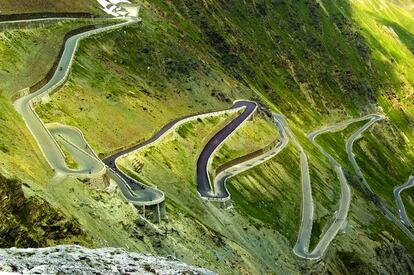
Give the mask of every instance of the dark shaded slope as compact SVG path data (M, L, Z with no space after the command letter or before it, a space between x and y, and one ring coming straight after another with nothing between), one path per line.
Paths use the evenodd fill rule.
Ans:
M50 242L57 241L61 242L67 239L77 238L81 239L84 235L78 222L63 215L63 214L51 207L51 205L39 197L34 197L26 198L24 195L21 182L16 180L6 178L0 174L0 221L0 247L39 247L48 245Z

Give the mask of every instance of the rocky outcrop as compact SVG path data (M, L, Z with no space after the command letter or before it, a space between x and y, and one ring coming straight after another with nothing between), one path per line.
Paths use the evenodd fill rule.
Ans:
M0 221L0 247L10 247L14 246L23 247L34 247L45 246L56 241L72 240L74 238L78 240L83 239L84 235L78 222L72 218L67 217L51 207L51 205L39 197L34 196L29 198L25 197L22 187L22 182L12 179L8 179L0 174Z
M19 249L13 248L0 250L0 272L15 272L27 274L215 274L205 269L193 267L178 261L172 257L157 257L136 253L129 253L122 249L113 248L89 249L74 245L63 246L35 249Z

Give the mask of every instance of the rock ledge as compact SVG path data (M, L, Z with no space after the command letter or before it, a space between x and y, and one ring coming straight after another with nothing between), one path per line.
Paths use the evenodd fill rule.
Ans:
M128 252L123 249L115 248L90 249L75 245L67 245L54 247L31 249L19 249L15 248L5 249L0 249L0 273L5 272L31 274L132 274L216 274L208 270L187 265L179 261L173 257L156 257L148 255Z

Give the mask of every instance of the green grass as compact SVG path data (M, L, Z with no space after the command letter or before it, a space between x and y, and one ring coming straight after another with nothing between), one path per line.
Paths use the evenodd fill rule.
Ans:
M121 167L128 170L134 175L132 160L138 160L144 163L144 167L138 176L144 181L154 185L158 185L161 190L164 185L168 183L176 183L184 182L188 184L185 189L195 196L196 192L195 178L196 178L195 170L197 159L203 147L217 130L221 129L228 122L235 117L235 114L212 117L203 119L202 118L201 122L197 120L183 124L173 132L169 134L156 144L147 147L128 157L123 158L118 161ZM204 137L200 140L197 140L200 136Z
M356 122L349 125L344 129L334 132L328 132L320 135L316 137L315 141L320 145L337 161L344 167L350 171L352 171L352 168L349 162L348 157L346 150L346 146L347 140L351 134L365 125L369 120L363 120L365 121Z
M43 78L50 69L61 48L65 34L72 30L86 25L97 24L97 21L94 21L82 19L83 20L55 22L55 21L39 23L33 23L16 26L11 25L0 29L0 54L5 57L0 60L0 66L2 69L0 72L0 94L7 98L11 98L15 93L22 89L27 88L35 84Z
M213 204L206 204L200 198L196 190L196 166L197 158L203 147L215 132L224 126L235 115L231 116L220 116L187 123L181 126L174 132L166 136L156 144L143 149L131 156L123 158L119 162L120 166L131 174L148 184L155 185L165 192L170 210L173 216L177 214L177 209L186 213L194 220L231 239L236 239L239 247L248 251L249 255L253 255L252 246L256 246L258 240L251 240L249 234L256 235L261 231L268 231L267 219L257 223L254 217L250 217L241 211L233 214L218 210ZM131 163L135 158L145 164L142 170L139 174L134 173ZM261 262L267 262L266 251L260 252ZM234 135L238 139L242 139L244 131L239 131ZM221 216L226 218L226 224L217 223ZM197 245L193 247L199 253L198 249L206 249ZM235 198L235 206L241 200L241 196L239 200ZM252 264L251 268L257 269L256 264ZM270 196L267 203L271 205ZM221 266L220 261L215 268ZM234 247L230 249L227 253L235 249ZM266 265L273 266L273 264L267 263ZM254 241L250 245L246 243ZM264 194L262 189L260 195ZM280 187L287 187L281 184ZM287 219L287 214L283 219ZM260 243L267 240L263 239ZM237 198L237 192L234 193Z
M3 57L0 61L0 100L1 109L0 116L0 127L2 134L0 141L0 152L1 164L3 172L9 175L23 180L35 185L48 184L52 175L52 171L40 151L38 146L23 121L13 108L11 97L20 89L33 85L45 76L51 67L58 53L65 33L82 26L91 24L91 20L80 20L79 22L75 21L57 23L31 24L27 26L21 26L16 30L10 29L1 31L0 52ZM55 43L50 43L50 39L54 39Z
M413 172L412 164L414 160L411 149L404 144L404 138L394 129L392 124L388 122L378 122L369 130L364 133L361 139L354 143L354 151L358 163L368 183L373 190L375 194L385 201L389 208L394 210L395 215L397 215L395 200L393 194L393 188L404 183ZM345 167L353 174L355 174L346 154L345 146L347 138L355 131L364 125L368 121L361 121L350 125L342 131L324 134L317 137L316 141ZM376 233L375 238L380 239L377 226L382 223L384 218L377 214L369 224L369 229ZM406 237L393 224L386 225L390 231L404 239ZM411 207L406 208L410 216L414 214ZM352 216L356 207L352 207L350 216Z
M178 0L166 1L154 0L142 12L143 24L94 37L82 42L69 82L49 103L36 109L46 121L57 121L79 127L97 152L103 156L146 139L167 122L184 115L205 111L228 108L234 99L244 98L256 100L267 108L285 115L309 155L316 218L311 247L315 244L337 206L339 196L338 183L328 162L307 140L304 134L327 123L363 113L383 111L390 119L390 129L383 129L354 145L358 162L380 195L386 195L399 180L405 181L412 161L413 125L413 63L412 46L413 20L405 11L390 2L382 3L386 9L378 10L367 1L320 1L323 5L310 0L273 2L266 1L204 2ZM114 221L110 223L117 230L101 229L108 219L108 209L104 204L96 218L89 209L77 209L69 199L64 201L69 213L75 213L92 235L96 229L104 246L106 238L112 246L120 244L112 237L122 233L121 240L132 248L158 253L177 253L180 259L226 273L236 272L269 273L310 273L315 270L336 273L353 273L353 260L372 273L387 273L388 257L384 257L382 245L393 244L397 248L412 254L412 248L404 236L389 222L357 190L353 190L353 203L346 233L338 235L323 262L312 264L297 261L291 250L298 229L301 187L298 180L297 151L291 146L274 159L231 180L229 188L234 195L234 211L227 212L199 199L194 186L194 161L200 140L207 135L196 126L181 129L162 151L153 150L141 177L157 185L167 193L167 207L171 216L170 225L179 232L172 231L162 240L145 236L143 243L136 245ZM4 169L20 177L30 177L38 182L46 181L43 159L35 152L29 136L20 120L2 112L6 137L0 147ZM332 148L342 148L343 141L336 143L339 136L325 141ZM82 197L86 199L94 192L86 188ZM345 253L335 254L339 251L353 251L355 259ZM9 129L9 121L20 123L18 127ZM15 91L2 91L8 98ZM33 167L33 154L39 161ZM343 152L337 152L338 158L344 158ZM52 194L59 197L64 189ZM122 220L132 229L131 221ZM256 141L265 143L267 136ZM246 140L244 133L238 140ZM163 248L151 246L161 243ZM16 35L16 44L22 39ZM266 129L266 124L256 127Z
M79 164L75 161L72 155L67 151L63 145L62 141L58 137L57 141L64 154L65 161L68 167L72 169L74 169L79 168Z
M88 140L97 152L106 155L146 139L171 120L187 115L207 111L226 109L231 106L232 98L249 97L245 88L239 87L233 80L203 64L186 48L173 39L168 42L168 48L153 31L154 26L144 22L144 26L134 26L126 28L122 31L99 35L82 42L83 47L78 51L70 80L65 86L53 96L51 102L36 109L46 122L58 121L78 127L84 132ZM131 59L131 52L135 53Z
M412 165L414 162L414 150L405 144L404 138L388 123L380 122L370 131L365 134L362 140L358 141L355 145L354 150L357 161L367 180L370 186L381 199L386 202L390 209L394 209L394 213L397 214L395 200L393 194L393 188L406 182L410 175L414 174L414 169ZM414 215L414 208L407 208L407 212L411 215Z
M407 189L402 192L401 193L401 197L403 201L404 205L406 209L407 214L410 220L412 225L414 226L414 213L411 211L407 211L407 209L413 209L414 207L414 193L413 188L408 188L410 189Z
M99 4L94 0L74 0L69 2L67 1L40 0L28 1L24 0L3 0L0 7L2 14L11 14L28 13L51 12L82 12L102 14L102 12L98 10Z
M212 163L213 170L230 161L261 149L267 148L275 142L280 139L280 136L276 126L272 121L261 116L257 116L255 115L252 120L248 121L236 130L237 135L231 136L216 153Z
M301 191L300 179L299 158L293 146L289 145L285 150L275 157L256 168L247 171L228 181L228 188L232 198L235 209L253 221L257 220L261 222L256 225L260 227L262 223L278 231L285 236L286 236L292 246L296 241L301 212Z

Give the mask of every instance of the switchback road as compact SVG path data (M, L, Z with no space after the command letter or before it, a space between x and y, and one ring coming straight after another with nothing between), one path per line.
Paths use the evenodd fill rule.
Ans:
M402 222L406 225L410 227L413 227L409 218L406 212L406 210L400 194L403 190L410 188L414 186L414 176L410 176L410 177L407 182L402 185L398 186L394 189L394 195L397 205L400 218Z
M106 172L106 168L103 162L99 160L84 138L81 132L75 128L67 126L57 125L57 124L50 126L50 131L44 124L33 108L33 104L39 102L44 98L56 91L65 81L68 77L79 41L87 37L100 33L118 29L139 22L139 18L125 18L116 20L120 23L84 32L71 37L66 41L63 52L58 64L57 69L50 80L42 87L38 90L15 101L14 106L17 112L21 115L27 126L37 142L41 150L49 164L58 175L69 175L79 177L87 177ZM136 185L130 184L124 180L124 174L109 168L108 173L117 183L126 198L132 203L138 205L147 205L158 204L164 200L164 194L156 189L150 188L144 190L140 186L135 189ZM80 166L75 169L69 168L66 163L64 154L57 141L57 138ZM47 20L59 20L55 18L41 18L43 19L19 20L18 23L26 23ZM11 22L2 22L2 24L13 23L17 21ZM62 18L63 21L69 18ZM140 192L135 192L138 188Z
M199 193L202 198L221 199L228 198L229 194L225 188L220 188L217 190L213 190L209 173L208 171L215 153L220 146L226 139L230 137L233 132L244 122L248 120L253 114L257 108L257 104L253 102L249 101L238 101L234 104L239 107L243 107L244 109L241 115L238 116L212 137L205 146L202 151L198 159L197 164L197 189Z
M369 185L356 161L355 157L353 153L353 146L355 141L360 138L363 133L375 123L385 118L380 115L371 115L371 120L364 125L364 126L353 133L348 140L346 146L348 157L357 176L366 188L367 192L374 196L375 194ZM399 220L387 207L382 201L379 201L379 205L381 209L387 218L400 228L410 239L414 241L414 234L406 227L404 223Z
M227 168L216 175L214 179L214 187L215 193L212 197L210 193L208 199L216 199L221 201L230 200L230 194L226 187L226 181L230 178L235 176L245 171L261 164L272 158L284 149L289 143L289 139L284 128L274 115L273 120L278 127L281 138L280 142L276 146L260 155L246 161L237 164L231 167Z

